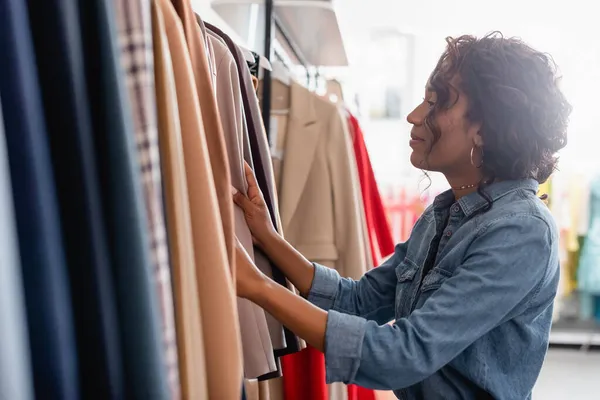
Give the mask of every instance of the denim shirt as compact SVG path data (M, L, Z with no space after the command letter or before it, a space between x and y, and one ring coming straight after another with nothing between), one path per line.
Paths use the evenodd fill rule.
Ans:
M325 342L326 373L328 382L354 383L368 388L391 390L401 399L529 399L547 351L553 304L559 279L558 231L549 210L536 195L538 184L532 180L496 182L485 189L493 203L489 210L485 211L486 200L476 192L455 200L451 191L441 194L417 221L407 242L397 245L394 254L382 265L368 272L358 281L342 278L332 269L315 264L315 276L307 299L328 312Z

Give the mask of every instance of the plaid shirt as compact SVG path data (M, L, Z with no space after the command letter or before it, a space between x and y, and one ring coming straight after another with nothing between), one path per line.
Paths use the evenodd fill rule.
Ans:
M181 397L175 327L173 297L162 193L162 185L157 125L154 82L153 47L151 24L151 0L114 0L117 22L121 64L126 75L127 87L131 103L139 164L142 174L145 205L151 243L152 263L161 310L163 337L166 365L171 393L171 399L176 400Z

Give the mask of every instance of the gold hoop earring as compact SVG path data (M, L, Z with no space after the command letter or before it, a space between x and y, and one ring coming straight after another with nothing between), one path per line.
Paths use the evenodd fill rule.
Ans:
M470 153L470 161L473 166L478 169L480 169L483 165L484 156L483 149L482 147L473 146ZM473 157L473 153L475 148L479 148L481 157L481 161L479 165L476 165L474 162Z

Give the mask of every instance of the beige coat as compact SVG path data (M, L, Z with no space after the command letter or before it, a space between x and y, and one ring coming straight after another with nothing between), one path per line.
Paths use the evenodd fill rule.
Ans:
M154 54L156 99L158 118L159 145L161 156L161 168L163 172L166 216L174 290L176 324L182 399L208 399L203 336L194 255L194 245L191 224L190 211L180 126L177 98L170 51L168 45L163 17L155 2L152 2L152 19Z
M243 193L247 193L248 185L245 177L244 166L244 159L245 121L241 97L237 66L233 57L224 43L220 39L208 34L216 68L216 87L217 103L223 124L225 141L229 162L233 187ZM246 378L256 378L262 375L275 371L277 367L274 357L269 326L264 311L260 308L247 300L238 298L238 303L244 362L244 373ZM265 258L255 257L251 233L246 222L243 210L235 205L234 210L235 233L247 252L257 263L259 267L271 269L268 262ZM277 329L280 337L283 333L281 324L271 318L276 337Z
M198 96L202 119L206 130L206 137L218 203L218 209L220 213L227 253L232 275L235 273L234 260L234 228L233 205L231 198L231 181L224 136L217 108L212 80L212 76L207 55L207 42L204 37L191 6L191 0L171 0L182 22L191 63L196 92Z
M182 144L184 155L197 279L202 322L209 399L238 399L240 394L242 371L241 344L234 287L229 269L222 224L219 218L217 199L211 169L205 132L201 117L200 108L192 71L192 66L183 31L182 24L169 0L156 0L165 22L165 30L171 52L181 127ZM230 186L228 186L229 202L231 202Z
M284 136L284 140L277 140L280 145L276 153L282 160L278 168L280 210L285 238L310 260L336 269L341 275L357 279L361 277L369 264L366 259L361 217L360 202L358 195L354 161L349 137L344 131L344 123L336 106L327 100L319 97L294 82L289 88L278 81L273 81L274 109L279 104L289 105L289 111L285 132L278 132L277 136Z

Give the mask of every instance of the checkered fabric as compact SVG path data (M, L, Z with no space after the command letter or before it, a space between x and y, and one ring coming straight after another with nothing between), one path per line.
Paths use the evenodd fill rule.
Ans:
M162 332L166 365L172 400L178 400L181 396L179 376L172 286L162 193L162 186L158 137L154 82L153 48L151 18L151 0L114 0L120 49L120 59L124 71L132 110L139 165L142 173L144 196L151 245L153 274L156 280L156 287L161 308Z

